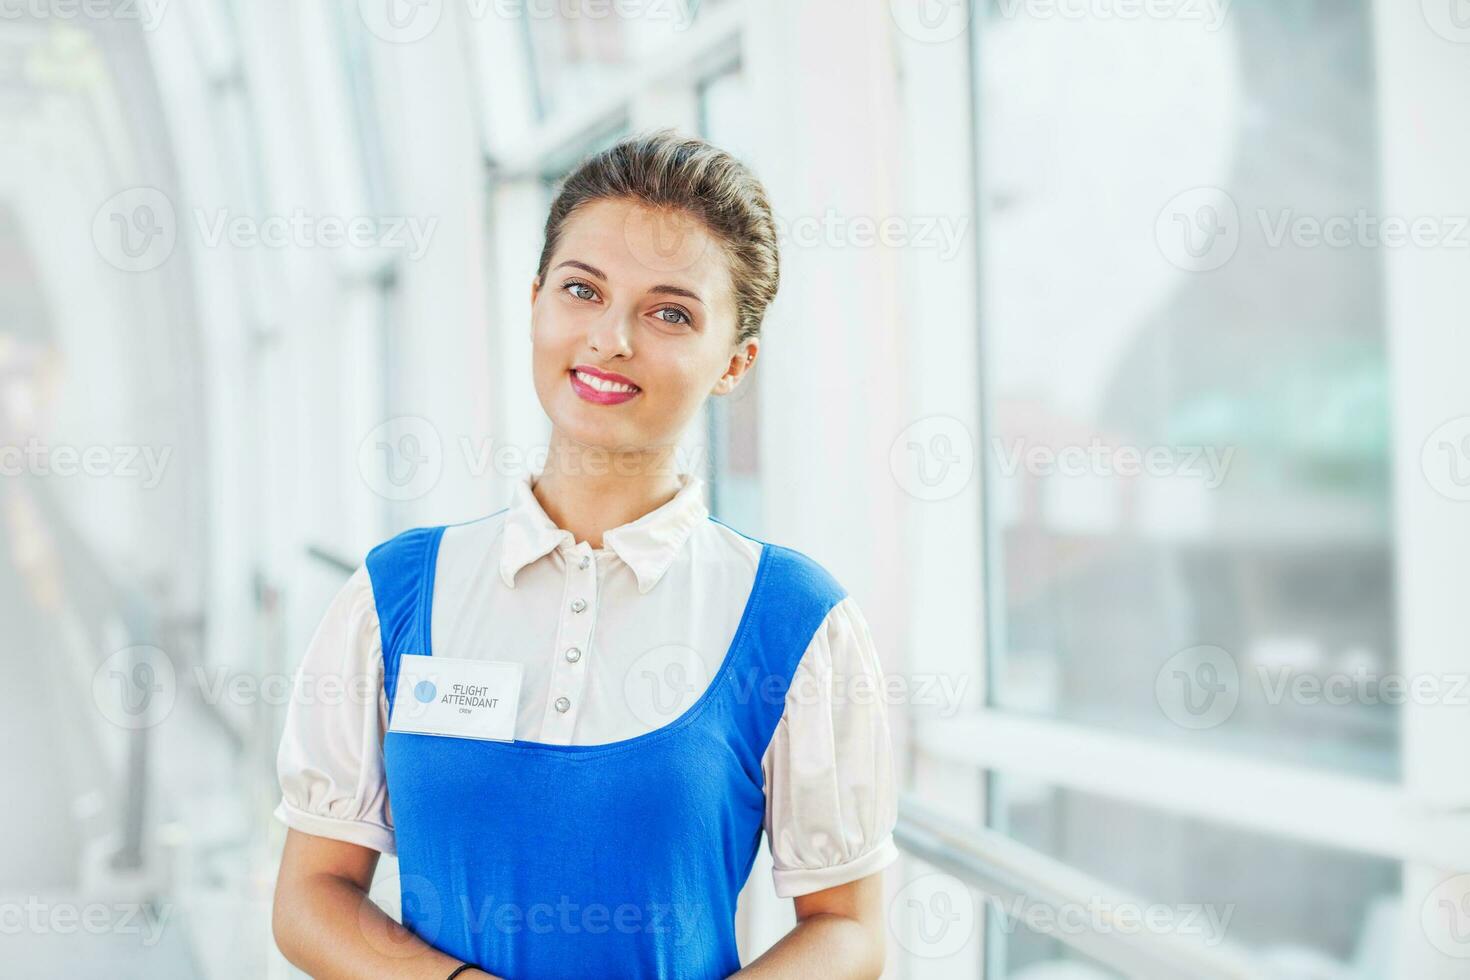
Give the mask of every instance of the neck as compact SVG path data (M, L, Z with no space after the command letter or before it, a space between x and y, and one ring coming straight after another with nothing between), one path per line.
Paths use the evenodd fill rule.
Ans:
M604 531L633 521L665 504L677 494L680 485L673 447L631 451L614 451L574 443L553 433L546 464L531 488L542 508L556 525L572 533L578 542L585 541L595 549L602 549Z

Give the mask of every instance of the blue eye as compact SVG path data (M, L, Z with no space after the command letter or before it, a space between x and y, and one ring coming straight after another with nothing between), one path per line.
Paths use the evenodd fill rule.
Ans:
M656 312L656 315L667 322L673 324L691 324L693 320L682 310L675 307L667 307ZM678 315L682 319L676 320L668 320L662 316L666 313L673 313Z
M573 293L578 299L594 299L596 295L594 290L588 284L573 280L566 283L563 287L566 290ZM590 295L582 295L575 292L578 288L586 290Z

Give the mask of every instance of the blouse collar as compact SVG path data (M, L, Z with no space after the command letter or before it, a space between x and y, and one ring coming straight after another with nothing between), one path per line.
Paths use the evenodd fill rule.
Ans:
M679 489L674 497L659 507L632 521L604 532L603 543L634 571L641 593L650 592L671 565L697 524L710 514L704 500L704 481L693 473L679 473ZM508 588L515 588L515 575L524 567L560 547L569 553L579 548L573 534L555 524L545 512L531 489L538 475L528 470L514 484L505 522L500 568L501 578Z

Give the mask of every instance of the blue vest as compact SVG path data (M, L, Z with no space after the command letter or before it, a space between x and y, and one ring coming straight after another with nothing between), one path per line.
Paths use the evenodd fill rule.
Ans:
M403 923L430 945L507 980L598 977L719 978L739 970L734 924L737 898L757 855L765 808L762 759L782 714L791 678L813 635L845 591L825 569L798 551L761 542L762 548L754 582L731 646L704 693L675 721L639 736L597 745L563 745L526 741L502 742L389 731L384 738L384 763L399 860ZM437 553L443 526L406 531L372 549L366 560L380 621L386 696L391 714L401 655L432 655L430 623Z

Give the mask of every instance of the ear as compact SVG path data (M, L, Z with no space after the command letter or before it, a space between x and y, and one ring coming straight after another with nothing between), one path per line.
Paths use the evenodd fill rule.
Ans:
M716 383L711 393L718 395L724 395L735 389L745 373L754 365L759 349L759 339L751 338L733 352L726 371Z
M541 284L539 276L533 276L530 294L530 304L533 311L540 289ZM528 317L528 336L534 338L534 317Z

